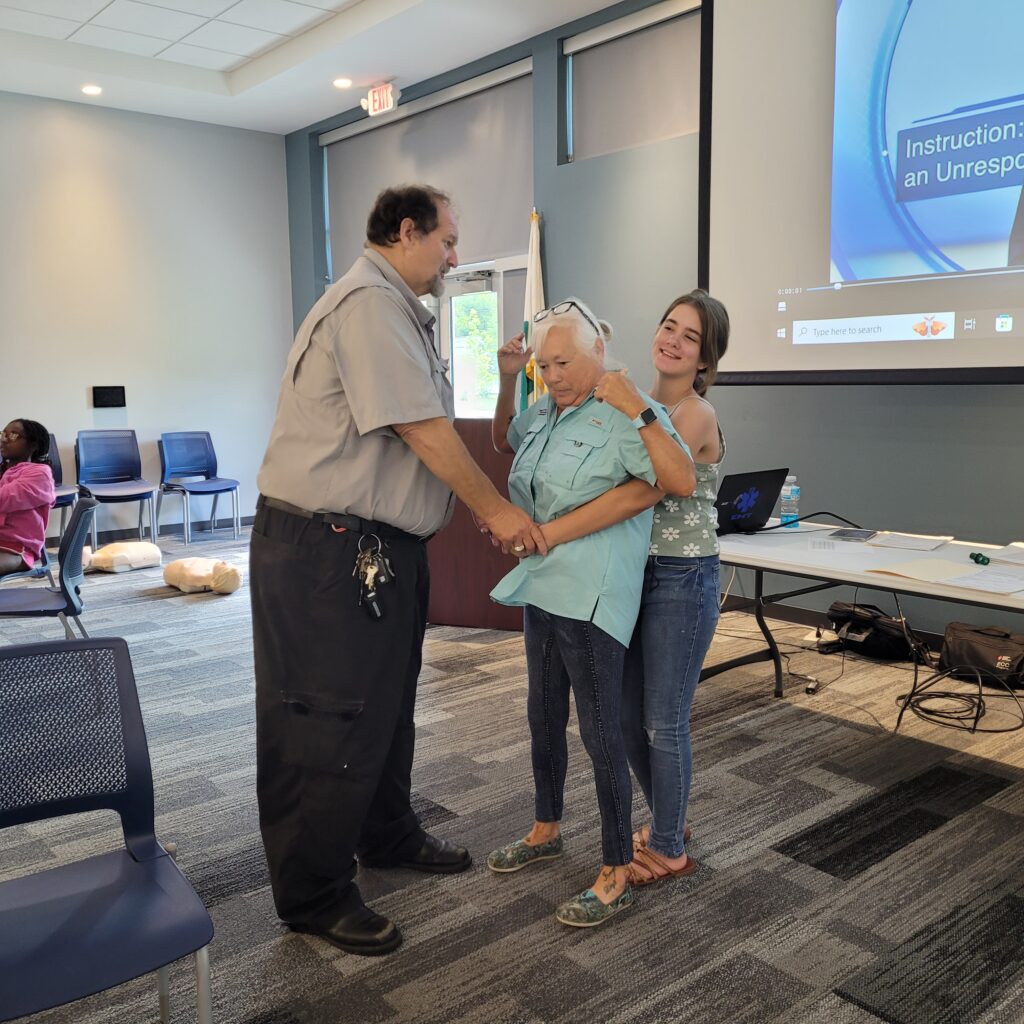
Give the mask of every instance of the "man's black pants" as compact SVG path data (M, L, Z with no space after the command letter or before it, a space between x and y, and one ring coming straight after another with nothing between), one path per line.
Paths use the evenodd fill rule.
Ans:
M377 589L384 617L376 622L358 605L359 581L352 576L359 545L368 546L372 538L266 506L258 510L251 541L250 574L255 660L257 727L257 789L261 828L278 916L292 924L328 919L362 904L354 881L356 854L387 860L413 855L425 837L409 804L414 746L414 709L429 591L426 545L411 538L381 538L397 578Z

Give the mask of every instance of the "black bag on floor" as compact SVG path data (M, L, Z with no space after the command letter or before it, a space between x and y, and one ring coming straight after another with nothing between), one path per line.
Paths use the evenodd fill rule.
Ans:
M915 646L925 646L917 641L909 627L905 630L902 621L886 614L876 606L836 601L832 603L827 614L844 648L852 653L857 653L870 657L888 660L912 660L912 649L907 640L908 634Z
M997 627L981 627L961 622L950 622L946 627L940 659L940 668L950 670L959 678L976 679L975 669L986 683L1000 682L1014 689L1024 689L1024 635L1015 635Z

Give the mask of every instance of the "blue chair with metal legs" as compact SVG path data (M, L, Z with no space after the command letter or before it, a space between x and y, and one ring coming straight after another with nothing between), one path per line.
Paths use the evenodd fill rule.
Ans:
M49 452L50 463L54 479L56 498L53 508L61 510L59 537L63 537L68 507L72 507L77 499L78 491L76 485L63 483L62 465L58 447L54 434L50 433L49 438L50 443Z
M143 504L148 504L151 540L157 543L157 520L154 502L155 485L141 477L141 460L135 431L127 429L78 431L75 450L78 485L87 487L99 503L139 502L138 536L143 539ZM92 532L92 544L94 551L97 546L97 528L94 521Z
M190 497L212 495L212 504L210 522L211 533L215 527L218 495L231 493L233 534L236 539L240 534L240 523L238 493L239 481L232 479L219 477L217 458L209 432L164 432L158 442L161 462L161 485L157 500L157 522L163 496L167 494L180 494L183 502L183 542L188 545L191 539Z
M97 503L92 497L81 496L75 506L58 552L58 581L55 587L0 587L0 617L59 617L69 640L75 636L67 620L69 616L74 620L83 637L88 636L79 618L83 607L80 591L84 578L82 550L93 523Z
M208 947L215 929L203 903L155 835L153 777L128 646L120 637L8 646L0 654L0 829L108 808L120 815L124 847L37 873L0 882L0 1021L9 1021L86 997L151 972L157 972L161 1022L170 1020L168 965L190 954L195 956L199 1024L212 1024Z

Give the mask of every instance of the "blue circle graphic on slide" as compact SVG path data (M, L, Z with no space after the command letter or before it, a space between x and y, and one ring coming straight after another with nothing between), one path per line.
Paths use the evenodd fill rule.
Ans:
M996 267L1007 265L1007 242L1024 182L1024 62L1019 59L1020 40L1024 34L1024 4L1017 0L988 0L977 4L952 0L844 0L838 5L832 187L832 281L860 280Z

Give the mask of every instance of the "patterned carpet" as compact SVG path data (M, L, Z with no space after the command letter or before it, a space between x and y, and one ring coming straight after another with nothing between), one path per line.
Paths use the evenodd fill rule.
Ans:
M274 917L258 833L254 792L253 690L247 590L228 597L182 594L164 587L159 569L88 579L83 620L92 635L122 634L130 643L152 752L160 838L178 843L179 862L211 910L218 933L211 948L215 1020L224 1024L396 1023L501 1024L672 1022L691 1024L1020 1024L1024 1019L1024 733L974 738L910 718L894 736L895 696L908 686L907 670L803 652L797 645L807 629L779 624L794 671L820 677L823 691L810 697L794 682L784 700L773 700L767 665L734 670L701 685L694 713L696 776L691 812L696 876L643 890L636 906L599 930L567 930L552 918L555 905L593 880L599 853L599 830L590 765L574 733L567 790L564 859L499 878L482 867L487 852L527 829L532 809L521 636L442 627L429 629L420 691L415 786L422 819L435 833L467 843L478 862L466 875L433 878L405 871L362 871L359 881L369 902L401 923L406 944L379 960L348 956L315 939L287 932ZM113 816L89 815L0 833L0 879L112 848L120 841ZM32 1021L140 1024L158 1019L154 982L143 979ZM750 618L725 616L710 661L749 650ZM195 1020L191 967L186 961L172 969L174 1021ZM0 643L61 637L59 624L0 619ZM245 569L246 547L222 534L193 544L188 554L215 554ZM161 540L168 558L182 554L179 543Z

